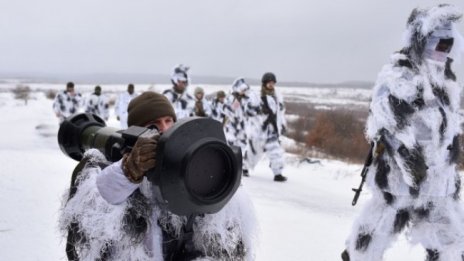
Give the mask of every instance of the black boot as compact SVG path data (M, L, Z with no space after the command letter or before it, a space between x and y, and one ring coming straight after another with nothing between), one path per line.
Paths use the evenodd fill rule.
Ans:
M427 257L426 256L426 261L436 261L440 260L439 257L439 252L436 250L430 249L426 249Z
M242 171L242 175L245 177L249 177L249 171L247 169L243 169Z
M341 255L342 260L345 261L350 261L350 258L347 250L344 250L342 254Z
M274 181L279 182L283 182L287 181L287 177L284 176L280 174L274 176Z

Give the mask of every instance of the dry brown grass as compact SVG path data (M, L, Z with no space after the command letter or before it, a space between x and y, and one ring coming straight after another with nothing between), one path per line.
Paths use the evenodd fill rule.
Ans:
M58 91L51 89L47 90L46 89L45 94L46 98L49 99L53 100L55 97Z
M352 162L362 163L369 148L367 142L364 137L364 127L367 116L367 108L357 108L335 107L330 110L316 110L312 104L304 103L294 103L286 102L287 113L294 115L298 115L298 119L289 122L287 136L306 145L305 151L300 155L314 157L318 155L324 155L324 157L334 158Z
M370 147L364 136L364 128L368 112L368 108L360 108L336 107L331 110L316 110L313 105L308 103L298 103L286 102L287 113L294 115L298 115L298 119L289 122L287 136L292 139L305 145L306 147L293 148L290 152L307 157L324 157L359 163L363 163ZM460 153L458 168L464 171L464 158ZM464 136L461 136L460 140L461 148L461 152L464 142Z
M364 122L360 121L351 112L337 111L325 111L317 113L314 126L308 133L306 136L306 145L311 148L316 148L322 152L344 160L355 162L362 162L369 148L364 136Z

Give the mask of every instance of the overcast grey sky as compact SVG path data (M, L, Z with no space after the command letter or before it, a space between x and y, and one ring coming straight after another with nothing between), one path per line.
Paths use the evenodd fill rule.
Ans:
M331 83L349 80L374 81L381 66L387 62L390 54L401 47L401 38L407 17L413 8L419 6L428 6L442 2L421 0L387 0L381 1L367 0L164 0L38 0L1 0L0 5L0 73L45 73L145 73L168 74L176 63L190 64L193 81L196 75L260 78L264 71L274 71L281 80ZM464 10L464 0L446 1ZM454 68L462 75L464 63ZM458 27L464 35L464 22Z

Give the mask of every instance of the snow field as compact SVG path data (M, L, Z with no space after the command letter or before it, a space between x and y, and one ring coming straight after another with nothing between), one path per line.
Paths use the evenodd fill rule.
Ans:
M34 98L26 107L23 101L13 99L13 95L8 92L0 93L0 190L0 260L66 260L64 250L65 242L57 230L57 220L59 213L62 195L69 186L72 170L77 163L63 154L58 147L56 137L58 122L52 111L52 101L45 98L44 93L33 93ZM286 154L287 166L283 173L290 178L287 183L277 183L272 181L272 173L268 166L269 162L265 159L260 162L249 178L243 178L243 183L254 203L261 232L260 248L257 252L257 261L277 260L307 260L322 261L340 260L340 254L344 248L344 241L350 231L353 220L362 207L369 198L369 193L364 190L356 207L350 206L353 195L351 188L359 185L361 166L330 160L321 159L321 164L300 164L297 156ZM386 254L385 260L424 260L423 250L419 246L411 247L405 242L405 238L401 237ZM118 123L112 113L108 125L117 127Z

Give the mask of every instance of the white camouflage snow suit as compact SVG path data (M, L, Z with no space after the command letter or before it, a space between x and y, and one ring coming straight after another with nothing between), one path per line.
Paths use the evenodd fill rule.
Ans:
M189 67L181 64L175 67L173 72L171 76L171 80L173 87L164 91L163 93L168 99L171 103L174 109L176 114L177 120L188 117L191 117L195 115L195 100L192 95L187 92L187 88L181 92L176 91L176 86L179 81L184 81L188 84L190 81L188 74Z
M85 112L95 114L99 116L106 121L108 120L109 116L109 102L108 97L102 94L98 95L94 93L93 93L87 98L86 103L86 107Z
M53 108L54 112L58 115L60 123L61 123L65 120L64 119L80 111L80 110L82 106L82 96L81 94L76 92L74 96L72 96L66 91L59 91L55 97L53 104Z
M263 152L266 154L270 162L270 167L274 175L282 174L282 172L284 165L284 150L280 143L280 137L286 130L285 109L283 99L281 95L275 91L271 94L262 92L259 110L259 117L258 115L259 122L258 129L256 129L256 124L250 132L256 134L250 136L249 143L249 148L247 151L248 155L247 156L250 160L253 167L257 164Z
M243 159L243 169L247 171L251 167L247 151L249 149L248 144L250 133L249 134L250 129L251 119L256 116L259 109L259 101L257 97L250 88L243 78L238 78L233 82L231 94L226 97L224 107L224 115L226 116L227 120L224 126L225 135L229 145L237 146L241 148Z
M373 160L367 175L367 182L372 192L372 197L354 223L352 232L346 242L347 249L342 255L343 260L359 261L382 260L384 252L401 231L406 230L411 243L420 243L426 250L428 261L452 261L463 260L464 242L464 214L459 198L461 181L456 166L460 149L459 141L461 118L459 114L460 102L460 88L451 69L451 59L442 54L453 37L455 42L459 36L452 23L460 19L461 13L447 4L427 9L415 9L408 21L407 33L409 37L409 42L404 49L391 57L391 63L384 66L378 77L374 88L366 132L368 140L373 144Z
M165 95L171 103L175 111L178 120L183 118L190 117L194 116L194 112L195 102L194 98L186 91L182 92L184 93L179 93L174 90L174 88L170 89L168 89L163 92L163 95Z
M128 114L127 109L129 104L132 99L138 96L135 92L131 94L127 91L124 91L126 92L120 94L116 102L115 107L115 112L117 117L119 117L120 125L121 129L126 129L128 128L128 124L127 122L128 118Z
M222 104L218 99L214 98L211 104L211 115L212 119L216 120L222 123L224 123L225 117L224 108L225 110L225 100Z

